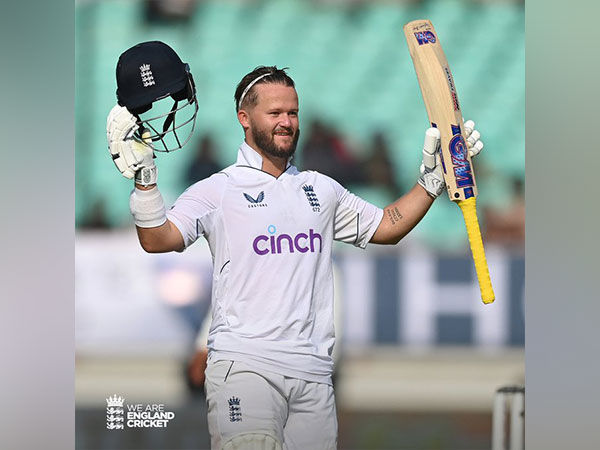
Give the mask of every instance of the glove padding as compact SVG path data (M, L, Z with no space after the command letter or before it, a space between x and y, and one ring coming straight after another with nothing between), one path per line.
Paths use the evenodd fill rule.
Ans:
M426 131L423 149L423 161L420 167L421 176L419 177L418 182L428 193L431 197L436 198L444 191L446 186L443 176L440 155L440 131L436 128L432 127ZM472 120L468 120L464 124L467 148L471 159L480 153L484 146L483 142L479 140L481 135L475 128L475 124Z
M473 120L469 120L464 122L464 126L466 138L467 148L468 146L469 156L472 158L476 156L480 153L484 146L483 142L479 140L480 138L480 134L475 128L475 124Z
M134 134L139 128L135 118L125 107L115 105L110 112L107 119L107 137L109 150L115 165L122 175L129 179L135 178L136 183L144 186L155 184L157 180L157 168L154 162L154 152L149 138L150 134L147 130L142 134L142 138L147 144L134 139Z
M431 197L436 198L444 191L446 185L443 176L440 158L440 132L436 127L432 127L426 130L423 148L423 161L420 167L421 176L419 177L418 182L427 192Z

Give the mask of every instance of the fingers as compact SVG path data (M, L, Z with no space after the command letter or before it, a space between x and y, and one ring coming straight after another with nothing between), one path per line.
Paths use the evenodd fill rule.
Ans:
M469 137L467 138L467 142L473 145L478 141L481 135L480 134L477 130L473 130Z
M126 141L119 141L115 142L110 146L110 150L116 165L122 173L127 168L135 169L137 165L143 161L143 154L136 149L136 143L131 140ZM120 162L125 165L120 168L119 163Z
M143 129L143 131L141 134L141 140L140 144L141 144L139 150L140 151L144 154L148 152L150 153L153 158L154 156L154 148L152 138L152 133L147 129Z
M115 117L118 113L120 108L123 108L117 104L111 109L111 110L108 115L107 120L107 130L109 129L109 125L113 122Z
M484 147L484 145L482 141L478 141L471 147L469 147L469 156L472 157L477 156L481 151Z
M426 169L432 170L436 165L436 154L439 148L440 138L440 131L436 128L432 127L427 130L425 134L425 138L423 148L423 164Z
M440 140L441 136L440 132L437 128L433 127L426 130L423 148L423 161L420 168L421 175L417 181L427 192L432 198L437 198L445 187L440 160Z
M469 120L465 122L464 123L465 134L466 138L470 138L469 137L475 128L475 124L474 121L470 120Z
M147 168L154 168L154 183L156 179L156 169L153 162L153 153L151 137L149 130L145 130L141 139L133 134L139 129L136 118L124 107L117 105L110 110L107 119L107 134L109 150L114 164L124 177L132 179L140 169Z
M151 134L150 130L144 128L142 134L142 139L144 143L150 147L152 146L152 143Z
M426 130L425 137L424 146L423 150L432 156L438 149L441 135L439 129L435 128L436 127L431 127Z
M124 160L124 159L119 156L117 158L113 159L113 161L120 173L127 178L132 179L134 175L134 172L127 165Z
M130 138L139 127L137 124L136 119L126 108L118 105L115 105L111 110L107 118L107 136L109 143Z
M484 147L483 141L480 141L481 134L475 128L475 124L473 120L469 120L464 123L464 127L465 131L466 141L470 158L478 155Z
M113 161L115 165L121 174L128 179L132 179L135 175L135 171L132 167L128 165L125 159L120 155L113 155Z

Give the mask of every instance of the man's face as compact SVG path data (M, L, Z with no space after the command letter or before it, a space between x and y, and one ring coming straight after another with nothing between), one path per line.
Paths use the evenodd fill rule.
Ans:
M294 154L299 136L298 103L298 97L295 89L284 85L267 83L258 85L255 88L258 95L258 102L254 107L247 109L250 135L258 150L272 156L287 159Z

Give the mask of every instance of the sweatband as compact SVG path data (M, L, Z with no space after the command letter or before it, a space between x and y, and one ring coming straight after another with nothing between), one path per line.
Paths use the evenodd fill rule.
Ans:
M250 83L248 85L244 90L240 98L238 105L238 110L240 109L246 95L251 88L260 80L268 76L273 75L273 72L269 72L261 75L256 78Z
M143 190L136 188L131 192L130 199L130 211L134 219L135 224L141 228L150 228L157 227L163 224L167 221L165 204L161 194L157 187L147 190Z

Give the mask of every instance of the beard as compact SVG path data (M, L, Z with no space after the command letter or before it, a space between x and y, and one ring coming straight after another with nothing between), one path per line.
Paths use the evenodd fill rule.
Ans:
M288 159L294 155L299 137L300 131L299 129L296 130L291 143L287 146L280 146L275 143L275 139L274 132L263 130L252 125L251 131L253 140L259 148L261 150L268 155L279 158L284 158ZM285 129L280 131L292 132L292 129Z

